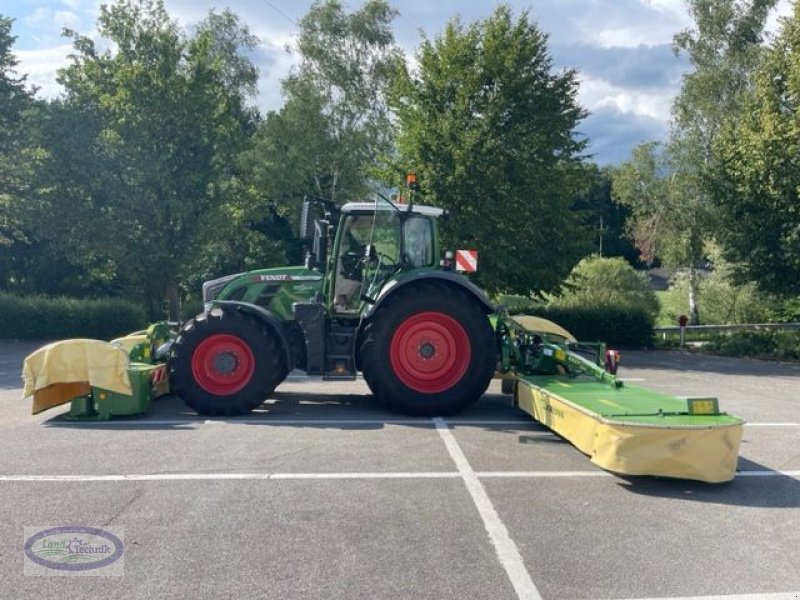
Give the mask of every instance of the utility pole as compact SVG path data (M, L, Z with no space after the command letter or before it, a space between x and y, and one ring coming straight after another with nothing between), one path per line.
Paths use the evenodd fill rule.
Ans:
M604 222L602 214L600 217L600 225L598 229L599 233L599 255L602 259L603 255L603 233L609 228L604 226Z

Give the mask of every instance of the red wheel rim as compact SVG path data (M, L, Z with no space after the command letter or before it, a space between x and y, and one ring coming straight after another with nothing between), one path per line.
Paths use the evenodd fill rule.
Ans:
M446 314L431 311L417 314L405 320L395 331L390 344L390 360L393 371L404 384L415 391L429 394L436 393L449 389L460 381L468 368L471 355L470 339L461 324Z
M242 390L252 378L255 368L255 360L252 351L247 343L237 336L228 334L215 334L202 341L195 350L192 357L192 370L194 378L198 385L207 392L216 395L230 395Z

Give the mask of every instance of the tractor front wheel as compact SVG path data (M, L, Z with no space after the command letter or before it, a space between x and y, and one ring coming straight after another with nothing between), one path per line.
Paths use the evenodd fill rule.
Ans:
M236 311L212 310L188 322L172 346L169 361L170 374L173 388L184 400L186 404L200 414L213 416L246 414L261 404L269 396L285 375L285 360L272 332L252 316Z
M496 367L496 350L493 332L486 315L478 303L459 290L434 284L426 284L397 292L378 310L365 330L359 353L363 373L370 387L379 399L395 409L408 414L433 416L455 414L477 400L487 388Z

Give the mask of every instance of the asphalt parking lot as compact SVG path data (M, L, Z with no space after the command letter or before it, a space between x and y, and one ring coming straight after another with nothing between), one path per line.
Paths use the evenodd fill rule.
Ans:
M85 598L573 598L660 598L671 597L800 598L800 366L665 352L624 352L620 375L646 387L681 395L717 395L722 409L746 419L738 475L732 483L716 485L652 478L620 478L594 467L584 455L512 406L495 381L480 402L456 419L407 419L376 406L363 382L329 383L299 377L285 382L257 412L246 418L209 420L195 415L173 396L159 400L145 418L79 424L63 421L60 408L31 417L30 402L21 400L20 362L37 344L0 342L0 599L65 596ZM119 577L34 577L23 574L23 527L65 525L124 528L124 574Z

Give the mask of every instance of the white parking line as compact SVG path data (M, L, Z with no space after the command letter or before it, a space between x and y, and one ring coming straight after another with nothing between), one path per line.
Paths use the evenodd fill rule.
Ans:
M486 530L493 545L499 560L517 594L518 598L526 600L541 600L541 596L530 575L515 543L511 538L505 525L500 518L483 486L444 420L440 418L434 418L434 424L459 472L482 519Z
M743 471L737 472L736 477L760 477L781 476L793 478L800 478L800 471L794 470L749 470L747 471Z
M400 472L380 473L382 472L368 473L355 472L351 473L277 473L272 475L269 479L280 480L302 480L315 479L319 480L332 479L338 480L345 479L414 479L418 478L431 479L444 479L459 478L461 475L457 472Z
M449 479L462 477L459 472L408 472L364 473L355 472L353 473L182 473L148 474L90 475L0 475L0 481L15 482L106 482L129 481L200 481L233 480L328 480L363 479Z

